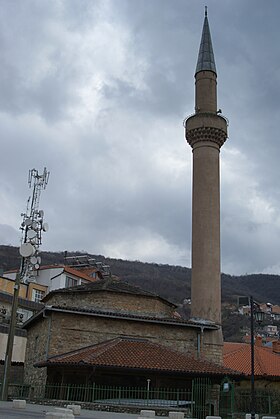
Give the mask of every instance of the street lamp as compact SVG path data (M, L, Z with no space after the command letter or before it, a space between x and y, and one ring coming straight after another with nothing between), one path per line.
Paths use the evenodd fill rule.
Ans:
M255 377L254 370L254 317L259 324L263 321L264 317L264 312L261 311L258 304L255 303L252 296L250 296L250 310L251 332L251 419L255 419L255 396L254 375Z

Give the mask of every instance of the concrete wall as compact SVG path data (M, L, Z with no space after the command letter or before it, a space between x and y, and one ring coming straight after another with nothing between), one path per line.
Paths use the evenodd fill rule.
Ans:
M26 337L19 336L15 336L14 341L12 356L12 362L21 362L23 363L25 359L25 354L27 339ZM0 360L4 360L5 358L7 343L8 335L4 333L0 333Z
M14 384L21 384L23 383L24 375L24 368L23 364L21 365L12 365L10 368L10 372L9 376L10 378L10 382ZM2 382L4 374L4 364L0 364L0 382Z
M13 294L14 292L14 287L15 283L13 279L0 277L0 290L9 294ZM19 297L24 298L26 298L27 292L27 285L25 284L20 284Z

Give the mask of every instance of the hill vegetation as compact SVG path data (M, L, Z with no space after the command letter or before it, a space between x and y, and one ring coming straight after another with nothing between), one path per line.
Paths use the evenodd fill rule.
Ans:
M89 256L110 265L112 273L118 276L125 281L138 286L146 290L157 294L173 302L179 306L179 312L184 316L189 316L189 306L185 300L189 299L191 294L191 269L185 267L151 263L145 263L138 261L130 261L118 259L106 258L101 255L91 255ZM280 276L276 275L260 274L256 274L237 276L222 274L222 293L223 321L224 335L227 340L239 340L243 331L249 326L247 318L238 314L236 304L238 296L248 296L252 294L255 300L259 302L267 302L280 305ZM0 267L4 271L18 267L20 263L20 256L16 247L2 245L0 248ZM42 261L42 265L64 264L65 252L41 252ZM85 252L68 252L67 255L70 256L85 254Z

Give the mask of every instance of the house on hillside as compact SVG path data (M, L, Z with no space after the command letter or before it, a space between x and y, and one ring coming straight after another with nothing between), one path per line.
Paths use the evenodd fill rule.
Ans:
M273 341L271 347L263 346L261 337L257 337L255 343L254 351L255 357L255 385L256 389L271 389L280 390L280 340ZM251 384L250 382L251 366L251 346L247 343L238 343L224 342L223 359L223 363L225 367L233 369L245 375L239 381L239 386L245 389L249 389Z
M103 279L72 288L52 290L43 300L45 306L41 311L26 322L24 327L27 331L28 338L26 356L25 382L35 385L43 385L47 383L73 383L86 384L90 383L128 385L140 385L152 378L153 385L165 385L173 387L185 385L188 376L190 380L195 376L211 376L217 381L221 381L221 377L235 372L221 366L222 344L218 344L213 337L219 327L214 324L196 321L184 321L175 314L176 306L163 298L112 277Z
M275 320L280 321L280 306L278 305L273 305L271 311L271 317Z
M20 383L23 379L23 368L24 364L27 332L21 328L22 324L43 308L43 305L37 301L37 293L45 293L46 287L36 284L21 284L20 286L17 313L17 326L15 330L14 347L13 346L12 360L11 375L13 383ZM2 377L4 368L4 362L5 358L11 312L13 297L14 281L4 277L0 277L0 377Z
M82 270L83 269L76 269L66 265L49 265L45 266L41 266L37 271L36 282L29 283L34 285L36 287L41 285L45 288L39 293L37 293L37 299L41 300L47 293L60 288L67 288L80 285L84 283L91 282L98 278L101 278L102 276L99 271L95 268ZM16 275L17 271L13 270L11 271L5 272L5 276L11 280L15 280Z
M263 330L266 335L267 336L271 337L275 336L273 337L278 337L278 329L277 325L267 325L265 326L264 326Z

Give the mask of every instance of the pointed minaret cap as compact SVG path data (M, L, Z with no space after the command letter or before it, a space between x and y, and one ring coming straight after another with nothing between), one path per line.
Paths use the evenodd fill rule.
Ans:
M202 35L199 52L197 64L195 74L196 74L201 71L212 71L217 74L216 69L213 50L210 32L208 20L207 15L207 6L205 6L205 15L203 28Z

